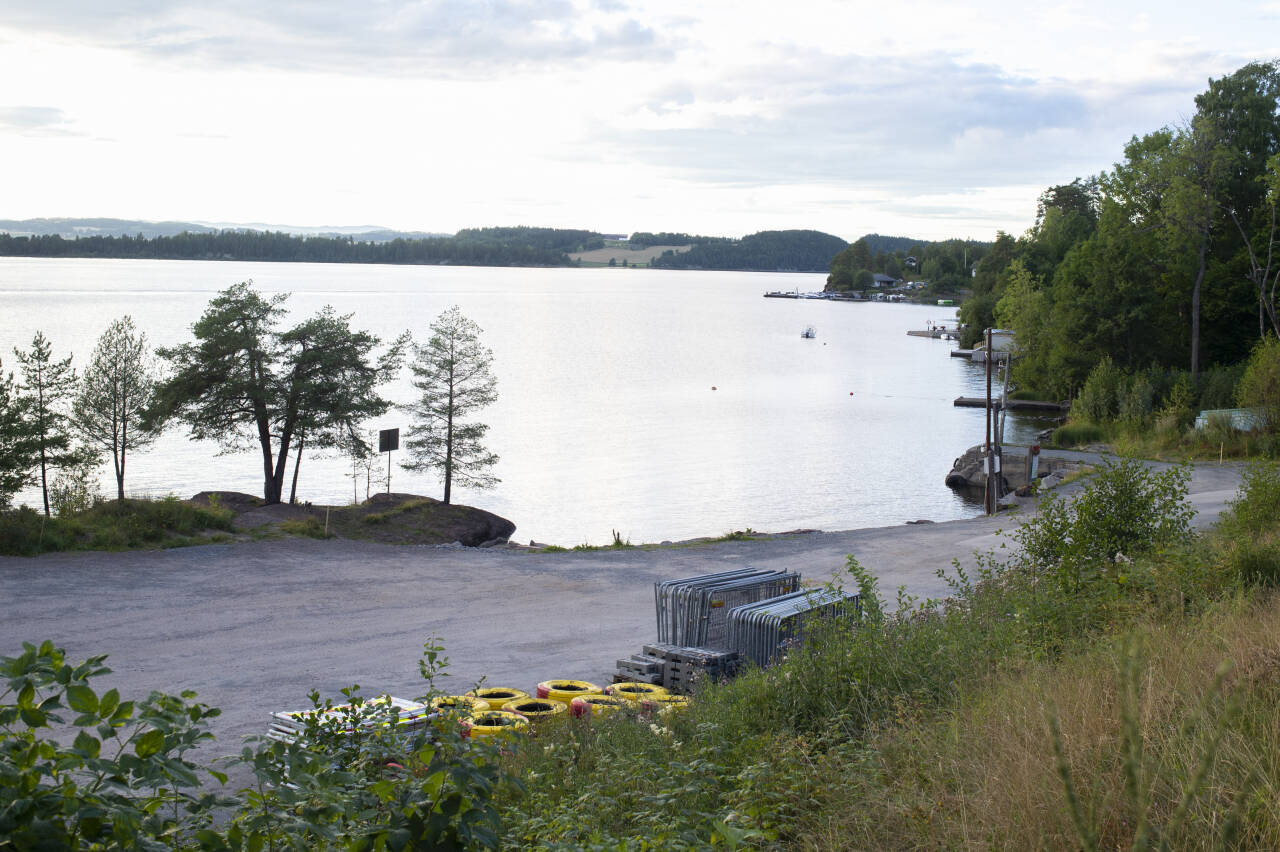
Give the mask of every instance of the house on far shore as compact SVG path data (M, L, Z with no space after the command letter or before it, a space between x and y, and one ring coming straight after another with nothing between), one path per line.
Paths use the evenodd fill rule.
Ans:
M901 279L896 279L891 276L881 273L875 273L873 276L873 281L872 285L874 288L893 287L899 283Z

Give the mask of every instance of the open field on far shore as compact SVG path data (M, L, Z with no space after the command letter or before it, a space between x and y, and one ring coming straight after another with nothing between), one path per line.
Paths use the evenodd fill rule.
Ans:
M681 253L688 251L692 246L656 246L640 248L613 247L606 245L607 247L586 252L573 253L568 256L574 260L579 260L585 265L608 265L610 259L615 259L618 267L622 267L624 259L632 266L649 264L653 258L661 256L666 251Z

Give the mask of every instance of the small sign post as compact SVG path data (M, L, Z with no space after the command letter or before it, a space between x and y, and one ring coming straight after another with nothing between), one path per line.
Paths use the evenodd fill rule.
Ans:
M391 452L398 449L399 445L399 428L379 430L379 452L386 452L388 457L387 492L390 495L391 473Z

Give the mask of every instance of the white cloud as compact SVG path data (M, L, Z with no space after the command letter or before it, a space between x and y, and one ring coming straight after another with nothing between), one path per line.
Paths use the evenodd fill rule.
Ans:
M1228 0L1211 7L1167 7L1157 16L1138 0L1032 7L1001 0L967 8L946 0L874 4L841 0L798 0L782 5L751 0L393 0L260 3L247 0L126 0L108 5L72 0L0 2L0 79L22 80L21 99L0 112L0 156L28 167L7 179L1 216L99 215L307 224L364 222L435 231L502 223L742 234L768 227L816 227L851 238L868 231L981 237L998 227L1017 232L1029 225L1041 189L1110 167L1128 138L1185 118L1207 80L1275 51L1274 9Z

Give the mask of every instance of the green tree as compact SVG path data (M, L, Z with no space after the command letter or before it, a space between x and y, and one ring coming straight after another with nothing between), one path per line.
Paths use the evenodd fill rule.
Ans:
M0 509L8 508L14 495L32 481L37 447L29 419L26 415L26 405L17 392L12 373L6 375L0 372Z
M309 439L318 446L336 445L364 419L386 412L390 404L376 393L377 387L391 378L400 363L399 340L380 361L371 356L380 339L349 328L350 316L336 316L329 307L286 332L277 330L287 293L265 298L246 281L218 293L192 328L195 342L159 350L174 372L161 388L156 418L177 417L188 424L192 438L215 440L228 453L256 444L261 453L264 478L264 498L267 503L281 503L286 466L295 441Z
M430 327L432 334L426 345L414 345L414 360L409 364L414 375L413 384L421 395L408 409L415 420L406 440L410 460L401 466L412 471L439 470L444 484L443 503L450 504L452 481L474 488L490 488L500 481L489 472L499 459L481 443L489 426L466 419L496 399L496 381L491 372L492 351L480 342L481 329L455 306L442 313Z
M156 379L154 360L147 348L146 335L137 331L131 317L126 316L112 323L98 341L73 404L73 415L76 427L87 444L110 453L113 463L119 501L125 498L124 483L128 453L148 447L158 435L158 429L143 419L155 401Z
M1270 335L1256 344L1237 389L1240 405L1262 410L1266 428L1270 431L1280 431L1280 341Z
M52 347L41 331L37 331L32 341L31 349L25 352L15 348L14 353L21 365L22 381L18 388L26 402L37 446L41 488L45 515L51 515L50 506L48 468L78 464L83 454L72 448L73 431L68 418L70 403L77 385L77 377L71 365L71 356L56 362L52 356Z

